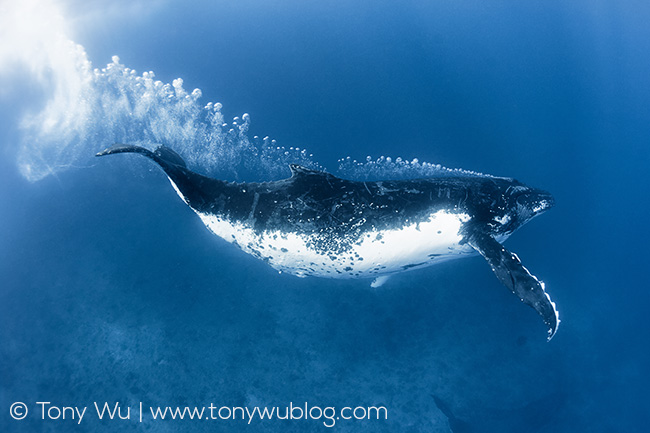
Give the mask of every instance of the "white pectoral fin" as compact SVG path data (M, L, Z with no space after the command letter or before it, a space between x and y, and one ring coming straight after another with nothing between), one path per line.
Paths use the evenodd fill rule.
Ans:
M498 279L516 295L523 302L534 308L540 315L548 328L548 341L552 338L557 330L560 321L559 316L554 304L545 290L544 284L540 281L525 268L517 256L509 251L488 234L478 232L471 234L468 240L469 244L487 260Z
M371 286L372 288L376 288L381 287L384 283L385 285L386 281L390 278L390 275L383 275L377 277L372 281Z

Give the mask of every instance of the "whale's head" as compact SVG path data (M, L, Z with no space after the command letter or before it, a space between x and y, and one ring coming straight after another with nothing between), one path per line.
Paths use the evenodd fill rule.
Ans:
M500 189L500 197L494 202L495 204L492 208L492 216L490 224L497 234L509 234L529 221L533 218L543 213L553 207L555 203L553 196L547 191L527 186L513 179L509 181L507 185Z

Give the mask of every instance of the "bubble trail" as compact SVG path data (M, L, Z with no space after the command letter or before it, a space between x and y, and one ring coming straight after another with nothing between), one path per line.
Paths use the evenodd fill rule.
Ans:
M228 122L222 112L222 104L213 102L201 103L201 90L186 91L182 78L174 79L171 84L157 80L153 71L138 73L122 64L116 55L105 68L94 68L83 47L67 38L68 23L55 2L44 0L26 0L9 4L0 17L0 40L15 41L0 47L0 75L11 75L12 71L22 68L28 73L19 78L31 80L42 87L45 99L39 111L25 114L21 123L22 137L16 153L19 170L28 181L36 181L73 167L88 165L96 152L114 143L128 143L150 148L165 144L180 154L196 172L226 180L251 181L276 180L290 175L288 165L292 163L315 169L324 169L305 148L292 146L285 148L269 137L248 136L252 118L246 113ZM363 180L396 179L455 175L481 175L461 170L450 170L436 164L383 157L359 162L349 157L342 159L334 174L351 179ZM19 25L30 21L30 26Z

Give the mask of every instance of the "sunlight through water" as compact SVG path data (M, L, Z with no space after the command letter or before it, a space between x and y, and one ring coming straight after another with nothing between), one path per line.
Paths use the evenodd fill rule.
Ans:
M157 80L154 71L139 73L123 64L116 55L105 68L94 68L83 46L71 41L67 33L70 26L57 3L50 1L26 1L10 5L4 4L0 25L2 39L20 41L16 44L5 44L0 51L0 76L10 75L12 70L26 69L28 77L37 82L43 90L45 100L37 111L25 113L21 121L22 139L18 144L17 163L21 174L30 181L36 181L71 167L88 165L95 153L115 143L137 144L152 149L163 143L178 152L193 170L210 176L239 181L260 181L278 179L289 175L288 163L293 163L316 169L324 169L306 149L280 146L274 139L249 136L250 116L246 113L228 122L222 112L222 103L201 102L201 89L186 90L181 77L168 83ZM383 157L359 162L348 157L341 159L335 173L343 177L362 180L411 178L475 173L448 169L436 164ZM19 26L20 22L32 22L33 26Z

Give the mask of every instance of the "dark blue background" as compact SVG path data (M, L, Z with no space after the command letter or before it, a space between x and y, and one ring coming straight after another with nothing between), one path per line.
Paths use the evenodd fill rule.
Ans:
M557 336L547 344L540 319L506 292L479 257L397 276L378 291L363 281L303 280L280 274L209 234L157 170L129 171L130 160L69 170L32 184L21 178L14 164L22 109L37 104L39 93L20 81L1 103L0 222L0 426L2 431L144 431L146 426L130 423L42 421L32 416L21 422L9 419L7 407L14 401L91 405L93 401L143 402L159 405L286 405L290 401L334 406L383 405L389 409L389 421L338 423L337 431L450 431L432 396L438 396L474 431L556 431L577 432L644 431L650 421L647 250L650 70L650 7L645 1L585 2L328 1L315 4L293 1L161 4L146 13L108 20L79 21L74 36L97 66L118 54L124 64L139 71L152 70L165 83L182 76L188 89L202 88L204 101L222 101L226 117L251 113L251 135L269 135L285 146L307 147L329 171L336 171L338 158L392 155L511 177L554 193L558 206L514 235L506 244L545 283L563 318ZM276 422L259 423L155 423L154 431L311 431L323 428L319 422Z

